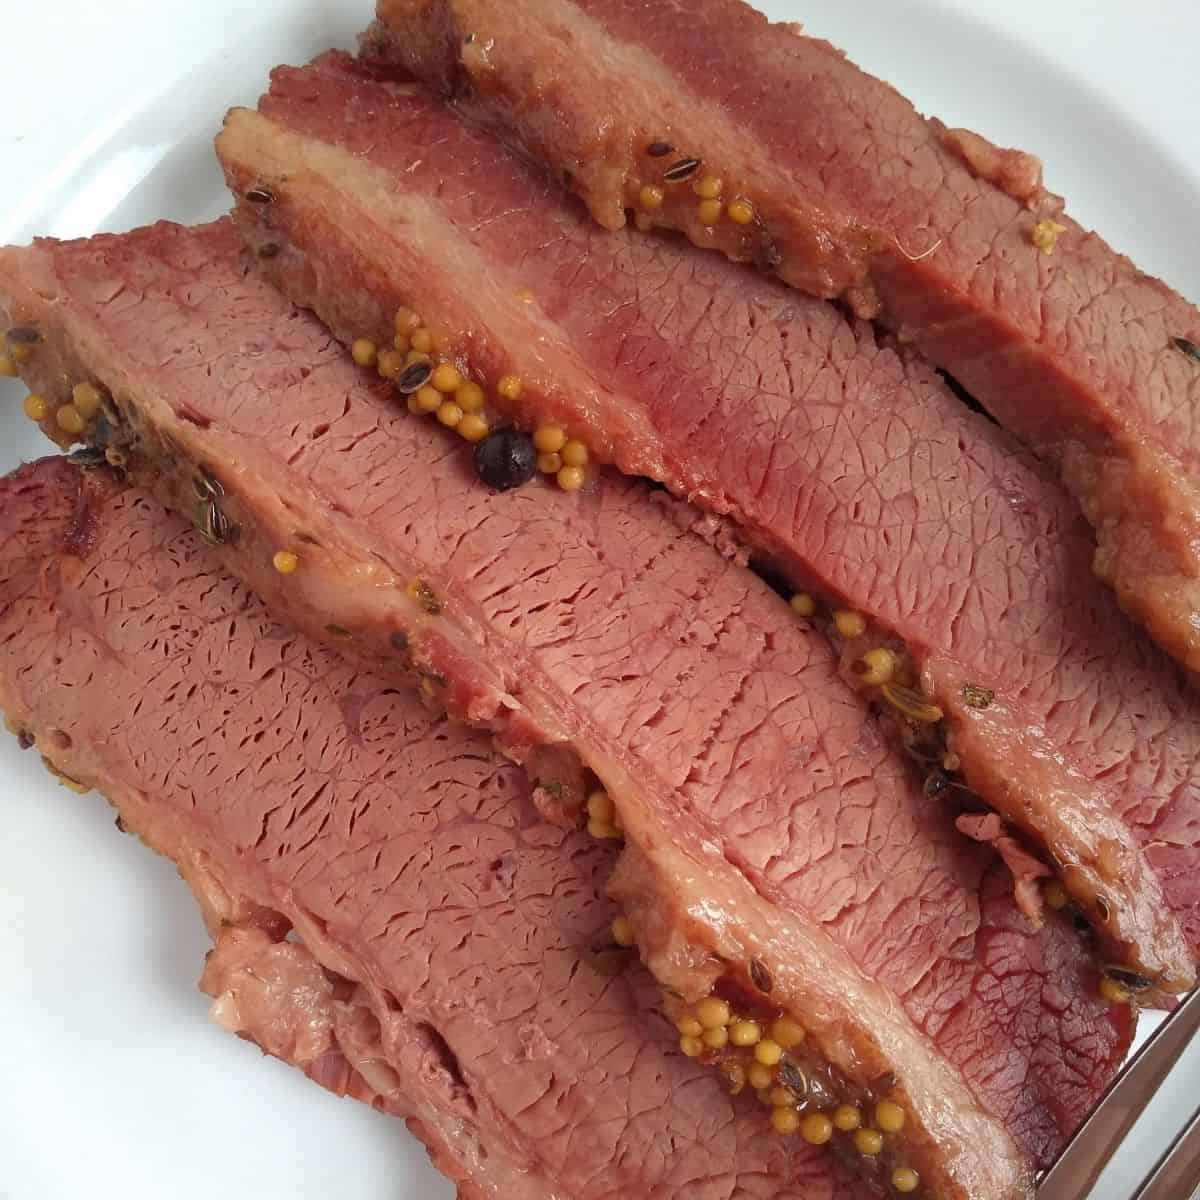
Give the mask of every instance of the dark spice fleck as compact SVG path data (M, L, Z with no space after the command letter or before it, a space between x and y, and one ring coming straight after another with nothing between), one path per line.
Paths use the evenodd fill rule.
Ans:
M664 157L671 153L675 149L669 142L663 141L655 141L646 146L646 154L651 157L658 158Z
M123 834L127 832L127 828L124 823L121 816L118 814L115 819L114 824L119 833Z
M749 971L752 982L757 989L765 994L769 994L773 988L773 980L766 966L756 958L751 958L749 965Z
M781 1083L792 1091L801 1099L805 1098L809 1090L809 1080L801 1068L787 1058L780 1063L778 1070L778 1077Z
M1115 965L1106 965L1103 969L1104 974L1122 984L1132 992L1143 992L1152 987L1154 983L1153 979L1123 967Z
M17 739L20 749L25 750L32 748L35 744L35 738L28 730L20 730L17 735Z
M764 236L759 248L755 261L757 267L762 271L770 272L775 270L783 263L783 256L775 242L771 238Z
M261 245L258 250L258 256L263 259L272 259L280 253L281 248L279 244L274 242L268 242Z
M556 800L561 800L563 791L563 785L561 781L555 780L548 782L539 784L540 789Z
M991 689L967 682L962 689L962 696L965 703L971 708L982 710L987 709L995 699L995 692Z
M665 171L663 177L664 181L671 183L684 181L691 177L701 164L701 160L697 158L685 158L675 163Z
M1200 363L1200 348L1188 339L1181 337L1172 338L1173 343L1177 349L1195 361Z
M274 196L268 189L261 187L255 187L246 192L245 199L250 202L258 204L268 204L273 202Z
M95 469L107 463L105 452L102 448L88 446L72 451L67 457L71 464L82 469Z
M477 445L474 456L476 471L483 482L498 491L506 491L526 483L535 475L537 467L537 454L531 439L527 434L514 430L499 430L490 434Z
M347 637L351 636L350 631L342 626L335 624L330 624L325 626L325 630L329 635L337 637Z
M418 361L411 364L400 374L396 381L395 385L400 394L409 395L414 394L428 382L432 375L434 368L431 362Z
M38 331L32 326L23 325L15 326L8 331L7 336L10 343L31 344L41 341L41 337Z
M211 500L197 506L195 525L201 537L211 545L222 545L231 539L233 528L232 523L215 502Z
M443 606L433 589L423 580L417 579L410 589L414 598L423 611L432 615L437 615L441 613Z
M402 632L393 632L390 637L390 643L393 649L402 652L406 652L408 648L408 639L406 634Z
M927 798L935 798L949 788L951 782L945 772L940 769L935 769L927 775L924 785L924 793Z
M224 495L224 488L212 475L201 469L193 479L193 489L197 499L201 501L209 501Z

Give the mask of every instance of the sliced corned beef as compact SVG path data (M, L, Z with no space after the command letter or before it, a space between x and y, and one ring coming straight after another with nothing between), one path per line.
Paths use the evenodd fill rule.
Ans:
M644 960L688 1004L714 989L755 1014L789 1012L809 1030L803 1046L788 1055L817 1068L831 1102L839 1093L870 1105L884 1091L907 1110L904 1131L885 1140L885 1163L912 1162L936 1195L1006 1197L1028 1194L1024 1154L1045 1162L1087 1108L1120 1059L1130 1027L1129 1009L1098 1004L1095 969L1061 916L1036 933L1017 911L989 848L961 839L946 808L913 783L838 673L825 639L804 627L756 577L722 553L711 520L638 482L607 474L574 497L543 483L496 494L475 479L469 446L397 406L393 389L353 366L331 336L238 262L236 231L224 222L191 231L171 226L6 254L1 268L10 311L42 337L24 369L61 414L73 379L104 388L86 435L194 517L225 563L293 621L389 678L418 673L428 698L489 729L538 776L541 806L569 817L581 804L582 767L602 780L627 834L613 890L626 908Z
M530 428L557 420L597 458L666 483L675 493L725 515L790 579L868 617L866 632L844 643L847 669L869 652L901 650L936 706L917 746L935 785L957 800L943 763L957 760L967 783L1053 861L1105 940L1105 956L1175 991L1190 983L1200 932L1198 876L1178 868L1195 860L1199 829L1188 823L1200 789L1200 709L1172 664L1140 639L1088 572L1091 540L1070 499L1002 431L961 407L932 372L878 342L866 323L848 323L832 308L682 245L596 230L562 195L484 135L469 130L418 88L380 83L334 55L307 69L280 68L259 113L234 112L218 143L249 239L270 275L294 301L311 307L347 342L364 335L385 346L398 305L418 309L442 340L441 349L487 389L495 421L512 412ZM912 712L911 696L858 679L877 702ZM503 397L505 375L524 381L515 401Z
M365 41L368 53L412 70L453 97L464 112L492 127L567 178L601 223L616 229L633 208L641 224L679 228L698 244L759 265L818 297L843 297L862 317L878 317L950 372L1000 420L1058 468L1096 529L1095 570L1114 588L1123 607L1184 664L1200 667L1200 311L1064 214L1061 199L1043 190L1039 161L920 115L897 91L866 74L835 48L788 25L774 25L739 0L378 0L379 22ZM706 177L722 180L721 199L706 202L693 190Z
M464 1198L495 1200L643 1200L851 1200L862 1193L828 1157L800 1141L769 1137L753 1092L732 1100L714 1073L676 1052L674 1032L654 1011L657 988L609 932L616 909L604 892L615 854L583 833L549 826L537 815L524 774L498 756L485 736L425 711L416 698L271 621L260 602L220 570L194 532L147 495L55 459L28 466L0 482L0 708L56 769L111 799L124 826L176 861L200 903L215 944L201 978L218 1023L299 1067L324 1086L406 1119Z

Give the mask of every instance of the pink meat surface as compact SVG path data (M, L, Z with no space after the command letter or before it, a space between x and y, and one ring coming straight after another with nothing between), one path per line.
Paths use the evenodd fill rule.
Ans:
M1025 1195L1028 1176L1001 1123L1036 1162L1050 1158L1111 1076L1128 1043L1130 1012L1098 1002L1095 967L1066 920L1056 916L1037 932L1017 912L990 850L961 839L945 806L923 794L843 682L825 639L799 623L758 579L699 535L712 521L637 482L607 473L576 497L539 484L495 495L473 476L469 446L397 407L391 387L352 366L331 336L238 262L234 228L224 222L191 231L164 224L129 235L8 252L0 266L10 311L42 332L26 373L58 405L70 380L97 380L113 397L106 439L122 448L130 467L191 513L216 484L227 523L218 558L296 623L392 678L418 670L428 696L491 730L545 782L546 761L573 756L605 783L628 833L615 885L657 978L692 1000L724 977L746 987L752 975L809 1029L808 1050L835 1065L851 1095L877 1095L881 1081L910 1108L904 1141L931 1187L957 1197ZM299 569L281 576L271 561L278 547L295 547ZM574 785L568 770L548 781L570 802Z
M676 494L733 519L741 535L795 583L868 616L872 627L844 649L847 664L869 648L901 642L947 721L944 726L968 785L1062 870L1065 885L1102 935L1106 956L1176 991L1189 985L1200 930L1195 809L1200 779L1200 707L1175 666L1140 638L1088 572L1091 539L1071 500L1005 433L962 407L931 371L878 341L866 323L845 321L833 308L680 244L597 230L561 193L484 135L471 131L418 87L383 84L337 55L306 69L279 69L258 113L233 112L217 145L240 203L239 218L272 279L297 303L312 307L345 342L367 333L383 344L398 304L419 308L461 365L496 398L499 378L514 373L525 382L518 401L499 408L532 427L553 418L627 473L663 480Z
M364 42L369 55L409 69L453 97L459 108L565 176L601 223L616 229L634 207L642 224L678 228L698 244L759 265L815 296L845 299L861 316L878 317L952 374L1006 425L1059 469L1096 529L1095 569L1115 590L1122 605L1183 663L1200 670L1200 351L1200 311L1064 214L1061 200L1042 189L1038 160L921 116L907 100L828 44L769 21L740 0L378 0L379 21ZM704 174L724 180L724 198L750 200L755 215L750 224L704 223L692 184ZM695 175L681 184L664 183L664 172L689 157L703 160ZM661 188L665 202L650 211L638 199L645 184Z
M126 827L175 860L200 900L216 944L203 973L216 1020L330 1087L406 1119L465 1198L496 1200L851 1200L862 1193L822 1151L767 1135L752 1092L733 1101L715 1074L678 1053L674 1032L655 1010L657 990L631 954L613 948L609 928L616 910L604 892L615 854L583 833L549 826L537 814L525 775L494 752L486 736L424 710L417 698L273 622L259 601L223 572L195 533L147 494L51 459L0 480L0 706L60 771L107 794Z

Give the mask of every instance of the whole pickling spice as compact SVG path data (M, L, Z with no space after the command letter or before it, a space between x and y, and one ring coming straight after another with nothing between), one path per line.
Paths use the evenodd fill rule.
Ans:
M995 694L993 690L973 683L965 683L962 689L962 696L965 703L972 709L985 710L994 702Z
M505 429L492 432L476 445L474 457L477 474L484 483L498 491L506 491L525 484L535 475L537 468L537 453L528 434L512 429Z
M1176 337L1171 340L1175 347L1185 355L1200 364L1200 347L1188 339L1183 337Z
M674 148L670 143L666 141L659 140L650 143L646 148L646 154L651 157L656 158L660 158L665 157L673 152Z
M434 373L433 365L427 361L417 361L406 367L396 379L395 385L400 394L407 395L414 394L429 383Z
M669 183L683 182L691 177L701 165L701 160L697 158L685 158L676 162L664 172L663 179Z

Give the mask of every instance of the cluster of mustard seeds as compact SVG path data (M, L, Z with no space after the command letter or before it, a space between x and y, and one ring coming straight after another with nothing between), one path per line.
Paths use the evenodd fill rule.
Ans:
M663 208L680 184L690 183L695 200L695 217L704 228L713 229L725 219L738 226L747 226L754 222L757 214L753 202L735 191L729 199L725 181L721 176L709 173L699 174L703 162L696 158L681 158L670 164L656 180L641 184L637 193L637 203L641 214L652 214ZM646 153L653 158L662 158L661 148L666 146L668 156L673 149L666 143L656 142L647 147Z
M468 378L443 352L436 335L413 309L404 305L395 312L393 343L384 349L367 336L354 340L350 352L358 366L374 369L406 396L410 413L434 417L444 426L454 430L469 443L480 444L494 429L487 412L487 396L482 385ZM537 468L542 474L553 477L564 492L580 491L587 481L588 447L555 424L545 424L535 431L532 439L537 450ZM495 394L501 402L513 403L520 398L525 384L518 374L506 374L495 383ZM525 302L533 302L533 293L519 296Z
M840 1133L863 1157L876 1158L887 1149L887 1138L902 1132L908 1120L904 1109L892 1100L880 1100L869 1115L858 1103L832 1104L827 1094L809 1095L804 1071L790 1062L789 1056L806 1042L806 1030L786 1013L768 1022L737 1011L730 1002L714 994L691 1006L679 1008L674 1015L681 1053L718 1067L729 1081L731 1094L738 1095L748 1087L753 1089L761 1105L769 1109L772 1129L781 1136L798 1136L813 1146L827 1145ZM919 1187L919 1174L903 1164L891 1170L891 1186L899 1193L912 1193ZM613 936L618 945L633 945L633 932L627 920L621 916L613 923ZM823 1098L823 1106L813 1106Z

